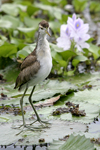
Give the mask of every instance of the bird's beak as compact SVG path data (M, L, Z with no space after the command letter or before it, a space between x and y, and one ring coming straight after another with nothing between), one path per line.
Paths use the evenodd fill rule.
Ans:
M47 30L45 30L46 33L50 36L51 36Z

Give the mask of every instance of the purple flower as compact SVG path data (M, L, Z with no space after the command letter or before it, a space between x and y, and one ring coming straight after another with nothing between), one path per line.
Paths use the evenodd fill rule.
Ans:
M70 32L68 27L66 26L68 25L61 25L60 32L60 36L61 37L57 38L57 46L63 48L65 50L71 49L70 48L71 44L70 37Z
M75 48L79 49L78 50L78 51L82 51L83 48L89 48L89 44L85 42L90 38L90 35L88 34L87 33L89 29L89 25L88 24L84 24L83 20L79 18L77 20L76 18L76 14L73 14L72 18L68 17L67 25L62 25L61 27L61 31L60 36L57 40L57 44L60 48L61 47L65 50L66 50L70 49L71 45L71 43L73 40L75 44ZM63 35L65 34L66 36ZM64 39L65 38L67 39Z

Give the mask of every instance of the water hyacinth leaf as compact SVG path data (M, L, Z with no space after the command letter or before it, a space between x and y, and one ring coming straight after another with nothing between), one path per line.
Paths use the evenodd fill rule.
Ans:
M12 4L6 3L8 4L4 4L1 6L1 10L8 14L13 16L17 16L19 14L20 8L22 11L26 11L27 6L24 6L20 4Z
M31 32L35 30L35 28L33 27L28 28L22 27L18 27L17 29L22 32L25 33Z
M62 10L60 8L51 6L49 5L44 5L41 3L34 3L35 6L41 9L49 11L50 15L51 15L59 20L61 19L62 14Z
M86 8L87 4L87 0L75 0L72 2L74 6L76 11L79 12L81 12Z
M7 38L5 36L1 35L0 36L0 46L4 44L5 42L6 40L7 42Z
M76 56L76 53L72 51L68 50L60 53L59 54L64 58L62 59L67 60L72 57Z
M36 45L36 43L32 44L26 46L21 50L17 52L17 57L19 57L23 59L27 56L29 55L27 54L30 54L34 49Z
M51 21L49 23L50 27L54 32L59 30L61 24L59 23L61 22L57 22ZM57 47L56 44L55 46Z
M100 3L96 1L91 1L90 3L90 7L89 7L91 12L99 12L100 10Z
M19 12L17 5L13 4L3 4L1 7L2 11L4 11L4 12L13 16L17 16Z
M27 45L24 43L24 39L20 39L13 37L11 37L11 43L17 45L18 49L21 49L25 47Z
M0 47L0 57L12 57L10 56L17 53L17 47L15 45L7 43L6 43Z
M99 50L100 52L100 48L97 46L91 43L90 42L90 46L88 50L93 53L94 59L97 59L100 55Z
M83 62L89 59L83 55L79 55L75 57L74 58L72 62L72 65L74 66L78 66L76 65L80 62Z
M40 9L32 5L29 5L27 8L27 12L30 17L32 15L38 10Z
M54 60L60 64L60 66L65 67L66 67L66 61L64 61L60 54L55 51L52 51L52 56Z
M62 52L63 50L63 49L58 47L56 44L50 43L51 52L54 51L58 52Z
M0 19L3 19L1 20L8 21L9 22L10 20L11 24L10 28L16 29L20 24L20 23L19 19L16 18L12 16L6 15Z
M62 0L55 0L51 1L53 0L48 0L49 2L59 4L61 2L62 4Z
M37 28L39 23L41 20L42 19L33 19L29 17L25 17L24 20L25 24L29 27L34 27L36 29Z
M2 92L1 88L2 89L3 86L6 91L6 86L8 86L10 81L11 82L13 82L11 83L15 82L16 79L19 72L19 68L18 70L17 65L16 63L12 63L12 64L8 66L4 69L0 70L0 74L2 74L4 79L6 79L6 80L8 83L5 84L0 86L0 92ZM13 88L12 83L11 85L11 91Z
M68 140L65 142L58 141L57 143L57 141L53 141L53 142L48 149L49 150L55 150L53 149L58 150L75 150L73 149L78 150L95 150L94 146L95 145L91 143L90 140L91 139L87 139L85 136L81 136L79 135L75 136L72 134L71 134Z
M12 24L10 21L8 21L0 19L0 28L6 28L7 29L11 28Z
M39 131L40 130L35 131L31 131L27 130L23 131L22 133L17 136L15 135L17 134L23 129L12 129L11 127L15 125L17 126L18 125L22 123L21 121L17 122L16 120L13 124L11 123L6 123L2 125L0 125L1 128L0 129L1 136L0 139L0 145L8 145L12 143L13 143L17 142L16 143L15 145L32 145L39 144L39 139L44 139L44 143L50 143L54 140L58 140L59 138L63 138L64 136L72 134L73 132L77 132L78 133L80 131L84 132L86 129L86 125L79 123L74 123L66 121L56 120L50 120L50 122L51 124L49 128L45 128ZM35 126L37 125L37 127L41 127L42 126L37 123ZM9 135L11 135L11 138L9 138ZM23 139L24 140L19 140L19 139ZM28 121L27 121L28 123L30 122ZM72 127L73 129L73 130L71 129ZM25 136L26 135L28 136Z

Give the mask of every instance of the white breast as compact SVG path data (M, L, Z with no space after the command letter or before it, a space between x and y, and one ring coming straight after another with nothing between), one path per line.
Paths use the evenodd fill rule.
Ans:
M37 48L36 52L37 50L37 55L38 59L37 59L40 63L40 68L36 75L35 75L31 81L30 80L29 86L32 85L32 86L37 84L44 80L50 73L52 66L52 59L50 50L48 41L46 40L45 39L44 43L41 44L41 51L40 49L38 50Z

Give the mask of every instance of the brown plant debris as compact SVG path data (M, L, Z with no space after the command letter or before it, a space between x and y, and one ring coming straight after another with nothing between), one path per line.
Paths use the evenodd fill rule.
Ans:
M6 95L3 93L0 94L1 95L0 100L6 100L8 98L7 95Z
M11 113L16 116L17 115L21 115L21 109L17 107L12 107L8 105L3 105L3 103L1 107L0 105L0 114L4 113L8 114ZM25 111L24 112L25 114Z
M43 138L39 139L39 143L45 142L45 140L46 139Z
M86 116L85 110L79 110L79 104L75 104L68 101L68 103L67 101L65 105L69 106L68 107L68 108L63 107L65 108L58 107L60 108L58 108L54 111L53 111L52 115L55 116L56 115L60 115L64 113L70 113L74 116Z
M0 75L0 83L2 83L6 82L6 79L3 79L3 75L1 73Z
M54 116L63 114L64 113L69 113L70 112L70 108L64 108L66 107L62 108L60 107L58 108L54 111L53 111L52 115Z
M68 135L64 136L61 140L61 137L59 140L63 141L67 141L68 140L70 136Z
M61 95L57 95L59 96L53 97L42 103L37 104L33 104L35 105L33 106L40 107L52 106L59 100L60 96Z
M100 138L94 139L96 138L92 138L91 141L91 142L95 144L99 144L100 146Z

